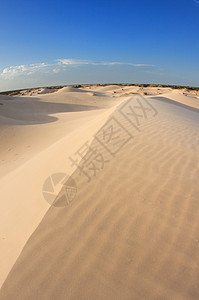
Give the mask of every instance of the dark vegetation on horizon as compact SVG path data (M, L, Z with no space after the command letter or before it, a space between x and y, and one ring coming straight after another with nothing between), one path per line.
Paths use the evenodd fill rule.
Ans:
M31 92L36 89L46 88L47 89L58 90L64 87L71 87L76 88L98 86L106 86L110 85L123 86L130 86L149 87L157 87L177 89L185 89L188 91L192 91L194 90L199 91L199 87L186 86L174 85L156 84L130 84L120 83L122 84L116 83L111 83L107 84L87 84L69 85L52 86L46 87L39 87L24 89L15 90L0 92L0 95L8 95L12 96L19 95L21 92L26 91Z

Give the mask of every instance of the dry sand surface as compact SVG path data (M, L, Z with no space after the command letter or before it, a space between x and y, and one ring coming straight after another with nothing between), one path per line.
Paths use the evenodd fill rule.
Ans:
M1 203L0 220L0 299L34 299L50 300L59 299L165 299L199 299L199 207L198 203L199 197L199 97L197 93L167 88L118 86L87 86L81 89L66 87L56 91L45 89L36 89L19 96L0 96L0 199ZM57 196L53 206L49 204L53 198L55 191ZM62 174L70 175L68 181Z

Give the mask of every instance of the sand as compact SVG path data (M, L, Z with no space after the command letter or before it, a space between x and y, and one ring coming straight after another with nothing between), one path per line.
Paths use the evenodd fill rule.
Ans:
M0 299L198 299L199 263L198 259L199 239L198 233L199 219L198 197L199 193L198 177L199 173L199 97L191 93L184 95L182 90L113 86L104 87L96 86L81 89L64 88L52 93L41 94L35 90L34 96L27 95L12 97L0 95L0 139L0 196L1 201L0 234L0 283L2 287L0 291ZM67 203L60 198L66 190L61 184L57 190L60 201L51 206L42 193L44 181L51 175L58 173L68 173L76 184L76 195ZM72 167L70 158L77 159L77 151L88 141L90 147L88 152L95 149L99 155L97 160L98 168L89 168L89 176L80 172L81 161L77 168L75 163ZM118 130L112 143L105 147L99 142L104 136L107 127ZM127 112L131 104L139 115L138 119L131 119ZM144 112L138 107L140 103L148 109ZM145 95L145 98L137 98L137 94Z

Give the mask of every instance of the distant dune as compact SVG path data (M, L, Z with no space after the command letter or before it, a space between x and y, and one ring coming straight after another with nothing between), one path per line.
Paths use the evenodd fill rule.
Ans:
M173 89L169 87L152 87L116 85L103 86L94 85L77 88L67 87L51 89L45 88L26 90L12 96L0 94L0 185L1 210L0 215L0 287L0 300L53 299L114 299L199 299L199 263L198 259L199 239L198 233L199 223L199 208L198 204L199 188L199 92L184 89ZM58 185L58 180L53 174L67 174L71 180ZM52 197L56 187L56 201L52 206L45 198L46 192ZM47 180L55 185L51 191L43 191ZM67 202L64 196L71 181L76 183L72 190L67 190ZM57 182L51 182L56 178Z

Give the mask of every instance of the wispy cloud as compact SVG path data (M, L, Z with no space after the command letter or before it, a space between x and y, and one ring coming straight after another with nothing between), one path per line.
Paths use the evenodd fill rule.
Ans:
M4 68L2 72L0 74L0 78L7 79L13 79L20 76L30 76L37 73L48 73L52 74L54 73L58 73L65 70L69 67L75 66L76 67L85 65L100 66L109 66L122 65L126 65L134 67L154 67L154 65L146 64L142 64L140 63L138 64L130 62L99 62L86 60L72 59L57 59L56 58L55 63L46 63L44 62L35 64L31 64L15 66L10 66L6 68Z
M93 62L91 61L86 60L72 59L57 59L58 64L61 65L84 65L93 64Z
M57 59L58 63L60 63L64 65L102 65L106 66L121 65L127 65L135 67L154 67L154 65L146 64L137 64L130 62L97 62L84 60L72 59Z

